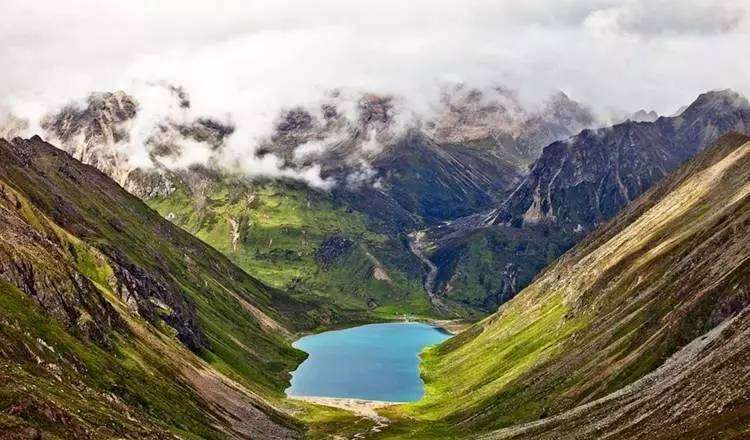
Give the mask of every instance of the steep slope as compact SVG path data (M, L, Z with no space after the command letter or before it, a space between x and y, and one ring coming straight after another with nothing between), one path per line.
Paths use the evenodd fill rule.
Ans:
M743 438L750 426L747 372L748 346L745 338L750 312L750 213L750 138L742 135L728 135L671 174L544 271L541 276L495 314L424 355L423 372L428 396L408 409L410 416L422 421L411 435L429 438L444 429L448 438L542 419L546 420L496 433L497 438L633 438L637 432L659 438L682 438L700 433L721 432L720 438Z
M289 374L305 355L289 346L293 333L354 318L323 304L295 299L255 280L204 243L165 220L102 173L37 138L0 141L0 307L1 354L0 421L3 431L22 437L37 433L52 436L86 438L166 438L176 434L214 438L239 437L292 438L300 436L301 425L274 407L288 383Z
M290 175L318 170L327 184L336 184L323 190L276 179L242 181L241 171L226 165L225 161L191 164L181 158L191 147L221 159L235 129L234 124L193 114L189 95L181 88L161 84L173 99L164 101L164 109L142 109L136 99L122 92L93 94L84 101L50 113L40 122L48 137L78 159L95 166L177 224L211 244L266 283L289 290L298 296L325 296L346 307L354 307L383 316L407 313L423 315L475 313L471 302L437 311L431 308L424 286L431 269L410 251L408 234L425 226L491 209L507 197L527 172L527 166L548 142L566 137L596 122L588 109L559 92L537 110L524 109L513 93L503 89L479 91L462 85L447 90L432 116L415 117L398 97L337 91L326 94L318 105L299 106L282 111L257 150L257 155L273 162L279 159ZM339 239L352 243L332 261L315 257L330 254L329 245Z
M490 151L521 169L532 163L541 153L543 147L556 140L564 139L586 128L596 125L596 120L591 111L581 104L572 100L564 92L557 92L544 101L539 109L531 110L524 108L515 92L502 87L498 87L482 90L462 84L457 84L444 90L435 116L426 122L424 131L439 142Z
M472 216L430 230L427 235L432 243L432 260L440 269L438 288L448 300L456 297L492 309L509 298L519 289L528 284L538 271L656 183L666 174L707 146L721 135L731 131L750 134L750 103L737 93L726 90L701 94L680 116L660 118L654 122L627 122L607 128L585 131L564 141L555 142L546 147L529 174L507 200L489 214Z

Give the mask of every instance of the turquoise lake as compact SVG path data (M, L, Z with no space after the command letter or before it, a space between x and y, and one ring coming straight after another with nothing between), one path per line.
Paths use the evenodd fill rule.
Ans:
M289 396L302 396L346 397L399 402L415 401L423 396L423 383L419 375L419 354L424 347L439 343L449 338L449 334L438 328L423 323L385 323L365 325L353 328L306 336L295 342L292 346L308 353L309 357L293 373L291 385L286 391Z

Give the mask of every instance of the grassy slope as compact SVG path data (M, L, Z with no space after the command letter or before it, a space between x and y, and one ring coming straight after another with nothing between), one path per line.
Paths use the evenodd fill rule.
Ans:
M50 255L29 253L25 259L40 280L54 267L64 267L91 282L118 313L123 324L111 330L109 346L88 341L75 326L67 328L58 324L21 295L17 287L6 283L1 288L0 329L3 333L2 398L3 425L25 429L32 425L48 431L55 420L44 407L57 408L70 419L68 434L76 425L90 433L100 424L113 428L118 435L141 437L136 433L156 427L182 434L188 431L204 438L221 438L225 429L254 433L254 422L289 435L301 425L271 406L279 405L291 371L305 356L290 346L291 333L352 320L334 307L309 300L296 300L251 278L210 247L170 223L94 169L80 164L65 154L35 139L20 147L3 144L0 177L7 198L9 215L19 216L29 233L50 237ZM148 278L183 297L194 307L207 344L194 354L177 340L175 330L161 318L152 323L132 313L114 288L113 267L124 261L139 267ZM28 411L13 409L25 405L27 395L36 400ZM3 237L3 245L15 248L12 235ZM108 436L106 429L94 437ZM223 389L218 400L213 392Z
M43 276L49 265L71 265L90 280L126 321L126 327L108 335L111 346L103 346L88 340L75 328L65 328L43 311L13 284L0 281L0 323L3 385L0 389L0 408L5 409L0 427L10 433L16 429L21 433L30 425L42 430L47 434L67 438L73 434L83 436L153 438L166 437L171 432L187 438L224 438L224 434L214 427L208 404L182 383L173 379L180 376L183 368L209 367L175 339L174 330L161 322L155 327L143 319L128 313L127 307L109 285L112 269L99 252L59 227L39 212L22 196L5 187L5 191L21 208L25 220L43 234L53 232L65 249L74 250L68 255L62 254L63 260L51 261L44 255L37 253L33 261L37 277ZM252 383L254 378L248 377L245 383Z
M214 184L209 187L202 209L198 209L195 198L188 196L188 189L181 187L168 197L149 201L150 205L161 214L222 252L238 265L271 286L284 289L300 297L320 296L330 298L343 307L368 311L368 299L374 300L377 305L372 311L375 317L388 318L405 313L428 316L433 314L420 280L400 268L399 261L409 252L404 245L383 234L377 233L368 228L362 215L334 205L324 197L303 188L270 183L254 186L243 183L233 184L228 180L220 184ZM326 238L334 234L346 237L356 242L353 250L324 269L315 259L315 253ZM238 219L250 225L235 250L232 245L232 229L229 218ZM376 267L383 268L391 280L380 280L372 275Z
M750 198L750 144L747 137L727 136L659 184L606 225L547 269L536 281L500 310L461 335L424 353L423 376L427 384L427 395L422 401L400 410L404 421L385 433L384 437L438 438L491 429L545 417L602 396L632 382L658 367L668 356L747 303L747 293L738 286L748 286L747 256L750 251L744 238L748 232L748 205Z

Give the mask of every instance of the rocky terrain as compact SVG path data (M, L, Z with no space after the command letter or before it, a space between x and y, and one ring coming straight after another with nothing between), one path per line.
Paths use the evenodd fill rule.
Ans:
M675 168L727 132L750 133L750 105L744 97L730 90L704 93L678 116L660 118L653 122L627 122L602 129L587 129L567 140L555 142L546 147L523 181L504 202L491 212L465 218L428 230L432 261L441 269L437 279L437 290L450 300L455 291L455 300L472 302L476 306L493 309L529 282L544 266L616 214Z
M746 239L750 225L750 137L730 133L672 173L545 270L532 284L490 317L423 355L423 375L427 388L427 398L407 408L402 423L390 426L383 436L396 435L412 438L455 438L497 429L483 438L745 438L749 431L748 346L746 339L750 302L750 243Z
M423 287L437 273L410 249L408 234L429 225L484 211L498 205L523 178L527 166L548 142L566 137L596 122L588 110L561 93L553 96L536 110L525 109L513 92L500 88L482 91L465 86L447 88L431 116L414 116L399 97L334 91L325 96L319 106L299 106L282 112L256 154L279 158L290 173L318 167L323 181L334 183L327 191L286 180L268 179L249 181L235 170L216 164L179 165L186 145L196 145L220 159L235 126L215 119L190 116L192 104L186 90L164 84L172 98L170 116L152 117L134 98L122 92L93 94L83 101L50 113L40 122L46 136L81 161L97 167L170 220L219 249L241 266L266 282L300 296L332 298L344 307L359 307L386 316L403 313L464 315L476 313L472 306L450 307L438 312ZM330 262L323 256L332 237L340 237L354 244L344 257ZM133 151L143 151L146 157L136 161ZM144 117L156 125L144 131ZM8 130L18 125L7 123Z
M559 92L549 97L539 109L531 111L525 109L514 91L501 87L485 90L470 87L464 84L459 84L444 91L436 116L426 122L426 130L430 136L441 142L466 145L493 150L510 162L522 168L532 163L541 153L543 147L556 140L564 139L596 124L596 118L588 108L572 100L564 92Z
M148 172L166 192L147 191L152 209L101 172L37 137L0 142L0 431L7 438L326 438L333 435L380 438L700 438L745 438L748 432L748 345L750 230L750 138L731 130L748 131L748 102L728 91L704 94L678 117L626 123L604 130L589 130L547 147L517 189L497 209L452 220L426 231L398 231L348 202L356 187L321 192L290 182L254 181L205 166L175 171L163 164ZM290 401L282 396L291 372L305 356L289 344L299 333L410 313L454 316L500 305L499 311L422 355L426 398L406 407L356 402ZM154 161L175 156L180 146L167 143L190 137L220 150L233 128L206 118L166 125L161 141L149 140ZM59 136L125 136L96 128L100 119L81 116L55 126ZM377 99L367 106L363 124L376 124L376 135L388 136L388 103ZM434 224L425 214L413 215L384 182L380 198L409 213L416 226ZM390 147L412 137L441 153L453 148L413 129ZM532 271L579 241L519 293ZM128 115L126 108L104 106L103 115ZM133 169L125 181L150 182ZM89 114L80 108L63 114Z

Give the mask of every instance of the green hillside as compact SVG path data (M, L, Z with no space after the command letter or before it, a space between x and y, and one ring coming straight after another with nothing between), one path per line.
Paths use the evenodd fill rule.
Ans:
M218 438L275 434L280 438L297 437L303 426L277 408L291 372L305 356L289 344L296 333L358 320L356 316L312 299L295 299L248 276L217 251L173 225L92 167L86 166L36 137L29 141L0 142L0 284L2 288L0 318L3 384L0 399L2 429L21 434L35 430L64 438L66 432L80 432L93 437L144 438L146 431L154 438L173 433L186 437Z
M255 184L227 177L213 181L202 188L200 198L186 186L179 187L167 197L152 199L147 202L161 214L223 253L235 263L267 284L287 291L299 298L320 297L331 299L340 306L372 313L373 319L397 317L403 314L430 316L435 314L422 285L420 262L410 252L406 243L369 225L361 213L332 203L327 194L316 192L304 186L270 182Z
M750 243L746 238L750 232L750 138L729 134L630 205L621 214L551 265L528 287L496 313L446 343L425 352L421 371L428 391L423 400L391 414L402 421L384 435L417 438L452 438L552 417L624 388L663 364L673 353L744 309L750 302ZM740 426L747 421L748 401L728 398L716 390L713 400L727 400L722 421L713 409L704 408L706 430L711 419ZM629 417L626 408L612 407L622 417L619 424L638 423ZM530 434L515 436L508 430L508 438L538 438ZM692 381L682 387L697 387Z

